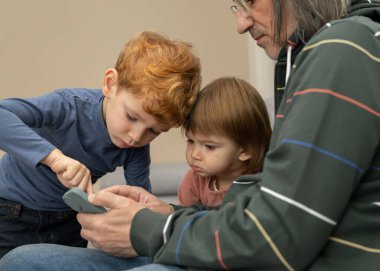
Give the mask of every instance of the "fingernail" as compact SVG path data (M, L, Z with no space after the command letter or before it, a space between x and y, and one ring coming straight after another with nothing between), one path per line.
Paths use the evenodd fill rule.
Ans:
M91 201L93 200L94 196L94 194L90 194L88 197L88 200Z

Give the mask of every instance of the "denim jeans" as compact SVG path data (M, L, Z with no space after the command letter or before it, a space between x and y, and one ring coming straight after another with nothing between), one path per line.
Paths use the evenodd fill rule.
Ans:
M28 270L49 271L111 271L128 270L135 267L142 266L150 267L151 259L147 257L138 257L129 259L112 256L96 249L71 247L51 244L33 244L19 247L11 251L0 260L0 271L24 271Z
M45 211L37 211L22 206L21 204L0 198L0 258L12 249L26 244L47 243L61 244L69 246L83 247L87 246L87 242L81 238L80 233L81 226L76 219L76 212L74 211L55 212Z
M134 268L132 269L128 269L131 271L179 271L188 270L177 266L168 265L156 264L151 264L141 267Z

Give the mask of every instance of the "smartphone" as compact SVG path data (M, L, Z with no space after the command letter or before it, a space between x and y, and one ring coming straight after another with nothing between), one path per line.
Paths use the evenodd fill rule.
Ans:
M75 211L83 213L102 213L108 211L103 207L94 205L88 201L88 194L79 188L75 187L67 191L62 197L64 202Z

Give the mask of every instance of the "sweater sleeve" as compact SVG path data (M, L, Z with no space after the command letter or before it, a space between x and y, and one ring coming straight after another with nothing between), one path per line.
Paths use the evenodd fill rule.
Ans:
M43 127L60 127L61 123L70 118L70 105L65 101L64 96L56 92L53 92L43 96L26 99L13 98L11 99L5 99L0 101L0 118L2 122L0 132L0 148L6 152L17 157L32 166L36 166L42 159L54 149L54 146L36 133L36 129Z
M194 212L190 209L179 210L160 224L154 231L163 237L156 243L147 243L154 238L138 240L150 248L144 250L158 262L197 268L206 267L212 269L303 270L323 255L322 251L331 243L331 234L347 232L351 237L359 231L367 231L380 228L380 220L371 218L368 211L355 213L350 209L358 203L370 205L371 201L367 196L370 190L366 189L362 194L360 188L368 177L374 178L370 188L380 193L379 178L372 170L380 167L373 162L379 162L378 152L380 136L380 99L378 92L380 81L378 74L380 63L369 56L380 53L379 43L365 26L353 22L338 23L329 29L321 32L309 42L297 58L281 105L277 114L271 146L265 160L262 174L244 176L245 183L235 182L225 200L223 207L218 210ZM132 236L137 235L138 227L144 223L153 223L153 215L143 213L133 221ZM341 246L334 246L335 251L329 259L336 260L344 254ZM368 247L380 247L375 238L366 238ZM352 223L357 220L361 222L359 227L352 227ZM358 266L352 266L350 270L359 270ZM366 54L359 48L365 48ZM375 210L373 205L368 210Z

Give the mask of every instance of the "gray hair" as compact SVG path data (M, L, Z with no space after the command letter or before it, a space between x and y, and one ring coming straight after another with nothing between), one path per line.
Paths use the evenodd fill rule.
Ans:
M328 22L334 20L344 17L347 13L347 9L349 5L350 0L273 0L274 16L274 22L273 22L276 41L280 40L280 36L282 31L283 23L289 17L293 18L296 24L296 28L301 39L306 42L324 25Z

